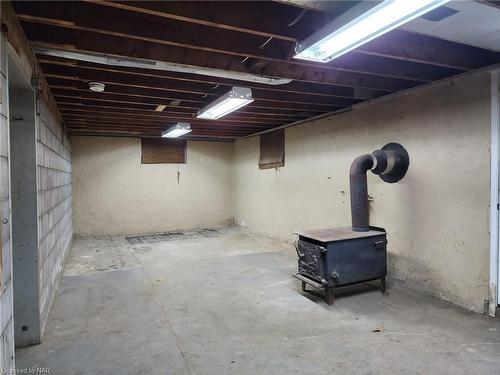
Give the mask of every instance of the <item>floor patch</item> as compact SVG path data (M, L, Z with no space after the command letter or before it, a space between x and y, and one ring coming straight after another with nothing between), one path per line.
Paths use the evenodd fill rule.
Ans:
M158 233L140 235L136 236L126 237L127 242L132 245L147 243L154 243L166 241L170 241L192 239L201 239L219 236L219 232L215 229L202 228L204 229L184 231L173 231Z

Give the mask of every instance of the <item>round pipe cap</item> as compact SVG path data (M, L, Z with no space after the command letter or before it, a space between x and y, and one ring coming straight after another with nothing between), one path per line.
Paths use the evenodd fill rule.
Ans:
M395 183L402 179L405 175L408 169L410 162L409 154L403 146L397 143L388 143L380 150L386 151L390 151L395 157L394 164L390 170L386 173L380 174L380 178L384 181L388 183Z

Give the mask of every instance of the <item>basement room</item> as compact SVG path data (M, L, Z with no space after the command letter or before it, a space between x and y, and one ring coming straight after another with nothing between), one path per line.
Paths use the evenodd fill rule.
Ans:
M0 370L1 374L118 375L463 374L500 374L500 1L479 0L247 1L0 1Z

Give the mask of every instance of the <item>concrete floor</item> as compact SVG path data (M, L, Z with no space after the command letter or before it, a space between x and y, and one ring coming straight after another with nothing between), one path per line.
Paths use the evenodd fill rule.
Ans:
M500 321L464 311L450 304L406 290L391 288L386 296L373 287L361 286L359 293L345 292L339 296L334 306L328 306L318 298L298 293L298 282L290 276L296 269L295 253L281 243L249 235L238 229L226 229L217 237L130 245L121 237L75 240L46 329L42 344L16 351L17 369L40 367L52 369L57 375L96 374L329 374L335 373L354 374L496 374L500 373Z

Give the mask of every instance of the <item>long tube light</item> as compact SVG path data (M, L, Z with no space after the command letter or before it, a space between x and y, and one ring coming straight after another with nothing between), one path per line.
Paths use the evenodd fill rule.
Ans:
M165 138L176 138L188 133L191 132L191 128L189 123L182 122L178 122L177 124L162 133L162 137Z
M296 54L294 58L326 63L402 25L448 2L450 0L386 0L345 24L339 27L339 22L335 20L296 45Z
M38 54L59 57L81 61L113 66L119 66L160 70L165 71L185 73L244 81L270 85L280 85L289 83L293 80L284 78L277 78L256 74L201 67L183 64L172 63L154 60L124 57L115 55L82 51L75 52L39 46L35 46L34 50Z
M251 88L237 87L233 87L231 90L202 109L198 113L197 118L206 119L218 119L254 101L253 100Z

